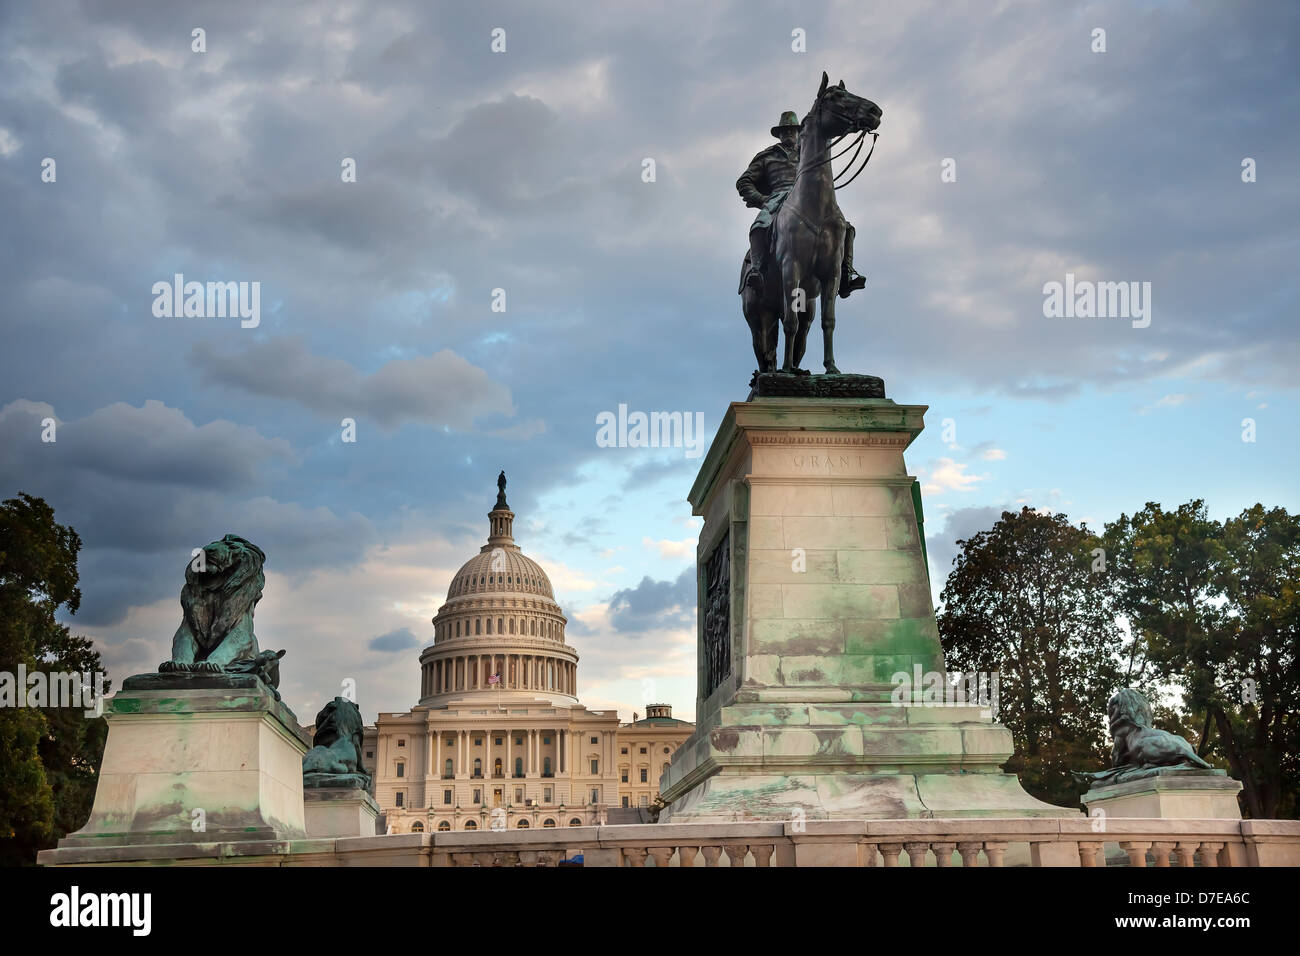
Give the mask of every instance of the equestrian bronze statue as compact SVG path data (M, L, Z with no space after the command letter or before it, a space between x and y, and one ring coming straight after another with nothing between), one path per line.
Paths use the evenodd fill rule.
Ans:
M750 247L742 267L740 291L744 316L750 327L759 373L777 371L778 321L785 331L783 372L809 374L798 367L806 348L807 334L814 317L816 297L820 296L826 373L838 374L833 351L836 294L845 297L866 284L852 267L853 227L847 223L836 201L831 161L854 146L854 141L840 154L831 155L831 147L843 137L856 133L858 150L866 133L874 133L881 123L882 111L875 103L847 91L842 83L831 87L824 72L816 101L799 125L792 111L784 114L772 133L782 141L758 154L736 184L745 204L761 208L750 233Z

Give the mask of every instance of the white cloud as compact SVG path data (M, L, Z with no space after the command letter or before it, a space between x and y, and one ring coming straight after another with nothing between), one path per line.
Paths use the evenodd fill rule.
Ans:
M922 470L922 493L927 495L944 493L950 491L965 492L974 490L978 483L986 480L991 476L970 474L966 473L967 463L959 463L950 458L938 458L928 470Z

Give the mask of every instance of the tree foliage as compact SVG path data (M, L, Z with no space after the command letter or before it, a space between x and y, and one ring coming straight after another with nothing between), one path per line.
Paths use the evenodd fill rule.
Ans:
M0 843L0 864L33 863L36 851L83 824L89 813L106 732L106 720L85 718L81 708L0 707ZM42 499L22 494L0 504L0 669L16 675L21 664L29 671L93 672L102 670L101 659L88 640L75 636L55 618L60 606L72 615L79 609L77 558L82 542L74 530L55 522L53 509Z

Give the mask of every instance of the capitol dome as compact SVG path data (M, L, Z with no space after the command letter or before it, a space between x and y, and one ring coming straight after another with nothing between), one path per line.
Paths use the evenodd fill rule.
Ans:
M513 539L513 514L505 498L505 472L498 478L498 497L490 513L488 542L458 570L451 581L446 600L433 619L435 641L420 654L422 680L420 704L440 706L453 699L481 697L499 701L503 696L547 699L557 703L576 704L576 651L565 644L564 631L567 620L555 599L550 581L542 567L524 554Z

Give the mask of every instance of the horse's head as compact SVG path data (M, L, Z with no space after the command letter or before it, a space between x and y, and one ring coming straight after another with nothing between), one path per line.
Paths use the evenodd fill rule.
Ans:
M804 120L804 131L808 131L810 122L815 123L824 142L837 136L864 131L871 132L879 127L882 117L882 111L876 103L847 91L842 80L837 86L830 86L827 73L823 72L821 84L813 107Z

